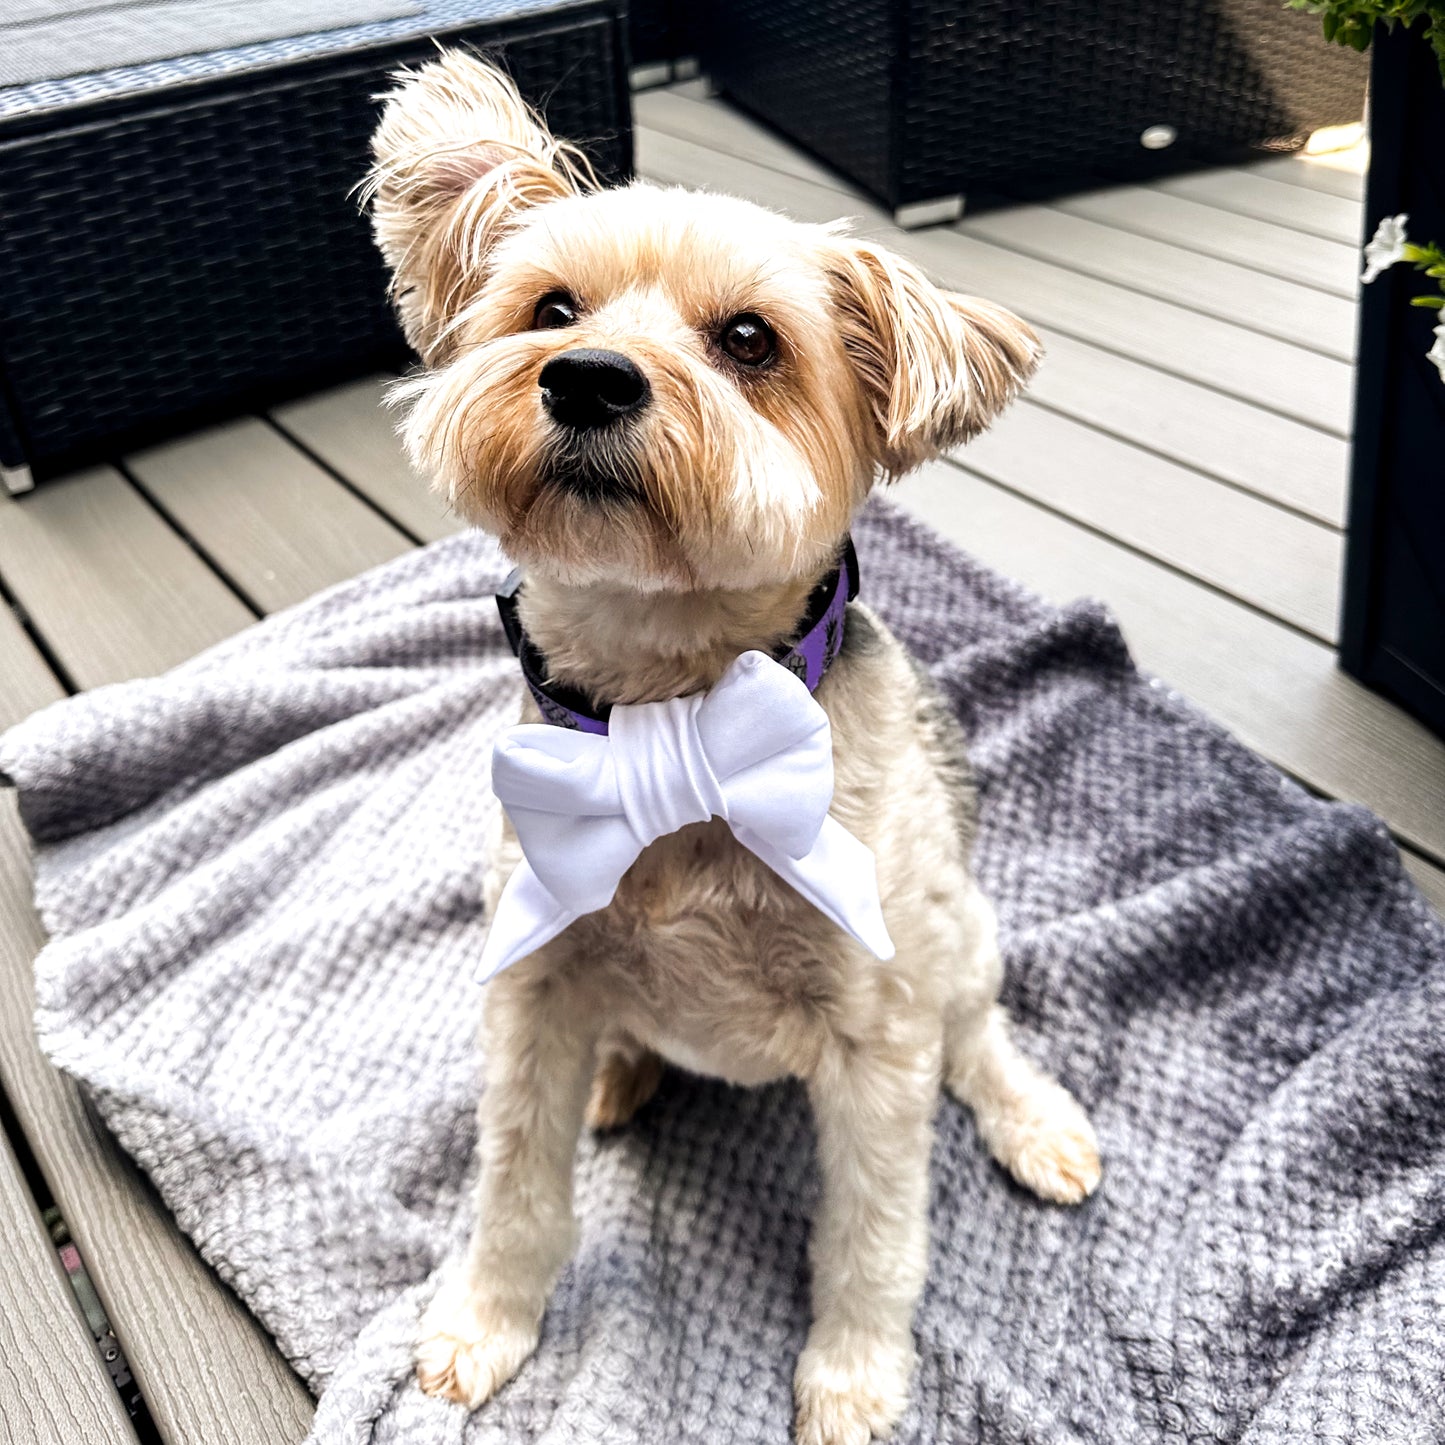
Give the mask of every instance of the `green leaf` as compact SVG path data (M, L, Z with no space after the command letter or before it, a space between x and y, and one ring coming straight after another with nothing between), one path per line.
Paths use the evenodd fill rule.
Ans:
M1410 302L1412 306L1430 309L1440 309L1445 308L1445 295L1439 296L1423 296L1411 298Z
M1393 33L1397 26L1412 30L1432 48L1438 60L1442 79L1445 83L1445 0L1285 0L1287 8L1319 16L1325 40L1345 45L1362 52L1368 50L1375 25L1380 24Z

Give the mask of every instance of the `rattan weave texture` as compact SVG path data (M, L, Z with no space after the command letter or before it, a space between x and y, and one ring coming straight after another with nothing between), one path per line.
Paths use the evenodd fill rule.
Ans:
M1034 184L1085 185L1102 177L1241 158L1254 150L1294 150L1313 129L1361 119L1367 71L1361 56L1320 43L1316 27L1275 0L1186 0L1176 5L1141 5L1129 0L1076 4L983 0L968 5L919 0L732 0L716 10L703 48L705 67L723 90L893 207L958 192ZM1146 127L1172 125L1179 140L1165 152L1148 151L1139 142Z
M288 41L247 49L273 52L268 65L176 78L152 93L123 87L98 97L92 87L62 82L0 122L0 398L9 416L0 421L0 461L46 472L105 453L201 417L244 408L300 387L340 379L405 357L385 296L385 276L351 190L364 173L378 93L391 70L435 53L432 35L417 33L381 44L277 57ZM631 138L620 15L614 4L586 2L557 6L479 6L484 19L431 32L497 54L559 132L587 144L602 171L617 177L631 170Z

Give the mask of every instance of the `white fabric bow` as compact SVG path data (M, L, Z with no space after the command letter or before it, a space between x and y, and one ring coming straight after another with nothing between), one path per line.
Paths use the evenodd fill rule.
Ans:
M834 788L830 723L802 680L761 652L749 651L738 658L709 692L651 704L613 706L606 736L541 724L519 724L500 736L493 753L492 784L513 825L524 855L502 892L483 950L477 981L485 981L558 935L576 919L609 904L623 875L650 842L694 822L720 817L728 823L736 839L826 915L883 960L895 952L882 916L873 852L828 813Z

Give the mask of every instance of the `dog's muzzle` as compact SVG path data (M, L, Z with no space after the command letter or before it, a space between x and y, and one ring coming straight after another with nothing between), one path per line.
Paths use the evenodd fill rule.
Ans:
M637 365L621 353L605 350L577 348L562 353L545 363L539 375L543 403L553 420L578 432L608 426L642 410L650 396L650 386Z

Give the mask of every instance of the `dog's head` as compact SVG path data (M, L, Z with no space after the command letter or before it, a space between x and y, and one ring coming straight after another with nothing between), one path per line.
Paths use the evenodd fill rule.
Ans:
M815 575L828 562L877 475L896 476L986 427L1036 365L1039 345L1028 327L1001 307L936 289L914 266L881 247L788 219L738 199L640 184L601 190L580 154L552 138L500 73L455 52L408 76L390 97L374 140L373 217L404 327L428 371L400 389L411 404L403 432L410 453L464 516L497 533L513 557L570 581L621 581L645 589L740 587Z

